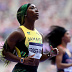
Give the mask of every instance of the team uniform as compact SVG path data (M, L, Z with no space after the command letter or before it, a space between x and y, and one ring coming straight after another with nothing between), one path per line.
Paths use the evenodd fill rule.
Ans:
M17 43L16 46L16 51L18 56L21 57L25 58L34 54L36 55L32 57L34 58L37 59L40 59L42 55L41 52L42 54L42 48L43 46L42 41L42 37L36 29L33 30L35 31L30 30L23 26L20 26L20 27L23 31L25 35L24 41L23 39L22 41ZM19 63L17 63L14 68L12 72L37 72L37 70L38 66L32 66L26 65Z

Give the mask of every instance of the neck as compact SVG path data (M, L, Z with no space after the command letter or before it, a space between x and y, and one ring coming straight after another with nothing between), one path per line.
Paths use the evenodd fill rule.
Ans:
M62 41L61 45L66 48L67 47L67 43L63 42Z
M25 27L31 30L34 30L34 25L35 21L26 20L24 24Z

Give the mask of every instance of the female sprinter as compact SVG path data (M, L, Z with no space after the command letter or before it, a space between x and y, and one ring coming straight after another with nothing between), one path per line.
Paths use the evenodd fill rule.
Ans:
M49 44L51 44L54 48L57 47L59 51L59 54L55 57L51 58L53 64L54 63L55 63L57 67L57 72L72 72L72 67L71 69L72 63L68 62L70 61L71 54L67 47L67 44L70 42L71 38L69 33L70 32L65 29L65 28L58 26L51 26L50 31L51 32L47 34L45 38L48 40Z
M39 12L37 8L34 4L32 4L28 3L30 4L25 4L20 7L17 12L17 19L20 24L19 28L17 28L17 30L10 34L8 38L6 40L4 44L2 53L5 59L9 60L10 61L17 62L17 63L12 71L13 72L37 72L37 67L38 69L39 62L47 59L51 57L51 54L52 56L57 55L58 50L56 49L54 49L52 50L56 52L56 54L52 53L54 52L51 52L45 55L43 53L43 48L42 50L43 44L42 42L43 38L42 40L42 35L36 30L34 25L36 20L39 18Z

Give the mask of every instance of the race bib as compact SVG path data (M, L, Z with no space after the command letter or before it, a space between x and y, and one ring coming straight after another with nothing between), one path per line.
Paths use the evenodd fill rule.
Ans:
M40 59L42 55L41 53L42 53L43 44L38 43L34 43L30 42L29 45L29 52L28 56L30 56L34 54L35 54L32 58Z

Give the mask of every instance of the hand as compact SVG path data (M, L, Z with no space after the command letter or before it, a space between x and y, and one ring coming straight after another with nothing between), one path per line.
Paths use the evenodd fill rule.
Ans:
M50 53L52 57L53 57L59 54L59 52L57 48L53 48L50 44L51 49Z
M32 55L26 58L24 58L24 63L22 64L29 65L33 65L34 64L33 61L34 63L34 58L32 58L35 54Z

